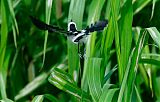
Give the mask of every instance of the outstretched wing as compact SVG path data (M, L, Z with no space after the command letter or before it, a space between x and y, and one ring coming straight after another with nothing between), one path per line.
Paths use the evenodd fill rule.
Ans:
M102 20L104 21L99 21L94 24L95 25L91 24L90 28L89 26L85 29L89 34L89 32L100 31L104 29L107 25L108 24L108 20Z
M32 16L30 16L30 20L31 19L33 24L38 28L42 30L47 30L52 33L52 32L56 32L66 34L64 35L69 34L69 32L62 28L55 26L49 25L39 20Z

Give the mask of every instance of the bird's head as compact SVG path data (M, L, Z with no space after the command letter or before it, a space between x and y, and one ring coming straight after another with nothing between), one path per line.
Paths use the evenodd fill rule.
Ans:
M71 20L68 24L68 31L74 32L77 31L76 23Z

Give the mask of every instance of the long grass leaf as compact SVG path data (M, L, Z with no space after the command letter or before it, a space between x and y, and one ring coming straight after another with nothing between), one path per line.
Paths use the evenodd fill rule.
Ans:
M120 39L121 51L121 55L120 59L121 61L120 65L121 63L119 70L121 70L122 73L119 74L120 78L123 78L124 74L124 72L126 68L128 61L129 56L131 48L132 38L132 23L133 15L132 4L132 0L127 0L123 6L122 8L120 21L119 22L119 29ZM120 79L120 83L121 81L123 79Z
M109 89L114 85L110 84L105 84L103 87L101 96L98 102L113 102L113 99L115 92L119 90L119 88L115 88Z
M105 84L111 76L117 69L117 66L114 67L114 68L110 70L106 76L104 78L103 84Z
M115 36L115 43L117 58L118 64L119 70L118 68L119 76L119 81L121 78L120 73L123 73L121 72L121 68L120 64L121 66L120 53L120 41L118 40L120 40L119 36L118 25L118 18L120 7L120 1L117 2L116 0L111 0L111 17L109 23L108 32L111 31L109 32Z
M135 0L135 2L133 4L133 9L134 15L141 11L145 6L147 6L148 3L152 1L153 0Z
M41 74L34 79L34 80L27 84L24 88L20 90L18 94L15 96L15 100L18 100L24 97L29 94L41 85L45 83L48 76L48 74L47 73L43 73Z
M157 0L153 0L152 3L152 11L151 15L150 20L152 19L154 14L155 6Z
M50 94L44 94L44 97L49 100L54 102L58 102L58 99L54 96Z
M88 25L90 25L96 21L100 18L101 11L104 4L105 0L100 0L96 1L98 0L93 0L90 5L89 10L88 21ZM95 45L96 36L96 32L94 33L92 33L90 37L89 35L86 51L86 56L91 57L95 56L94 55ZM93 9L94 8L96 9Z
M7 43L8 29L8 24L7 19L8 21L8 15L7 17L8 13L7 8L8 7L7 2L6 0L1 0L1 9L2 17L1 32L1 36L0 51L0 79L1 77L0 83L0 87L1 95L2 99L5 99L7 97L5 89L5 79L3 75L4 65L5 59L6 49Z
M13 5L11 0L7 0L8 2L10 13L10 14L12 18L12 26L14 39L15 47L17 48L16 35L16 34L19 35L19 31L17 21L15 17L15 15Z
M118 102L122 102L122 97L123 99L125 94L126 96L126 98L124 100L128 102L132 101L131 100L132 92L134 85L135 79L137 72L138 62L140 58L140 54L141 54L144 43L145 38L146 36L146 32L142 32L144 33L140 34L138 42L136 46L135 50L133 50L133 56L131 53L130 60L128 63L127 68L125 72L125 74L123 79L122 84L120 91L119 97L118 98ZM123 93L126 92L126 94ZM127 89L126 87L127 84ZM132 60L132 64L131 62ZM129 73L129 77L128 75Z
M88 76L87 80L88 79L89 90L91 94L93 100L96 102L98 101L102 92L101 87L100 71L100 68L102 59L100 58L89 58L88 61L89 59L88 66L89 66L88 69L89 71Z
M134 86L136 93L138 102L142 102L141 98L140 93L137 88L138 87Z
M160 66L160 61L155 59L150 59L142 58L144 59L140 59L139 63L148 64L159 66Z
M45 20L48 25L50 21L51 12L52 4L53 3L52 0L46 0L45 4L46 3L45 13L46 17L46 19ZM45 54L47 46L48 32L49 31L45 31L45 36L44 47L43 51L44 49L43 54L43 59L42 68L44 66L45 60Z
M152 38L158 46L160 49L160 39L159 41L160 37L160 34L156 27L152 27L150 28L146 28Z
M58 100L53 96L49 94L45 94L41 95L38 95L33 98L32 102L45 102L45 99L49 100L53 102L58 102Z
M111 17L111 8L110 10L111 4L111 0L108 0L107 5L106 11L105 18L107 18L109 22L108 29L105 29L103 32L101 43L101 49L100 47L101 53L101 55L100 55L104 60L103 59L104 63L103 61L104 64L102 64L101 73L102 71L101 76L103 78L106 67L107 63L108 65L108 61L109 59L111 54L110 53L111 48L113 44L114 36L115 36L113 30L113 21L112 21L113 19Z
M90 5L89 9L88 22L87 20L88 24L89 25L93 23L100 18L100 17L102 10L105 0L92 0L91 4ZM95 51L93 50L96 50L95 45L96 36L96 32L95 32L90 35L92 36L89 36L88 41L86 45L86 57L92 57L95 56L94 53ZM82 88L86 90L87 90L88 86L86 82L87 80L87 74L89 70L87 70L88 66L88 59L86 58L85 62L84 63L84 73L82 79Z
M7 98L6 99L0 100L0 102L15 102Z
M86 101L90 101L90 96L76 85L76 83L73 79L72 76L65 72L60 70L61 69L55 68L54 68L49 78L48 79L51 84L64 91L68 93L81 100L82 100L82 98Z
M44 96L42 95L38 95L34 97L32 101L33 102L43 102L44 98Z
M135 50L134 48L133 50L128 61L128 63L125 73L121 86L118 98L117 102L122 102L122 98L124 97L125 88L127 83L128 73L129 75L129 70L131 62L131 58L133 57L133 53Z
M113 98L115 94L119 89L120 88L116 88L112 89L109 89L104 99L101 100L104 100L100 102L112 102Z
M76 23L77 27L78 30L79 28L79 31L82 27L83 18L85 5L85 0L71 0L70 5L69 12L68 21L69 23L71 19ZM67 43L68 47L68 58L69 72L74 78L75 81L78 81L79 60L78 51L78 46L74 44L68 39Z

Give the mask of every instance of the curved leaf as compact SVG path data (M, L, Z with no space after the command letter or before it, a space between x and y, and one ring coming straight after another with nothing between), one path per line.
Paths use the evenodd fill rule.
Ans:
M77 86L75 82L69 74L65 72L60 70L61 69L55 68L54 67L53 71L48 79L50 83L57 87L58 88L76 97L81 100L84 99L86 101L90 101L90 96L88 94L78 87Z

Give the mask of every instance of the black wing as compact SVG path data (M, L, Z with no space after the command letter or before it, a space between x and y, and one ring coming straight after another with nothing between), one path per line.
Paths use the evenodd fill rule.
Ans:
M66 34L64 35L69 34L69 32L62 28L55 26L49 25L37 19L32 16L30 16L30 20L31 19L33 24L38 28L42 30L47 30L52 33L52 32L56 32Z
M104 21L99 21L94 24L95 25L91 24L91 26L86 28L85 30L89 33L89 32L100 31L104 29L107 25L108 24L108 20L102 20Z

